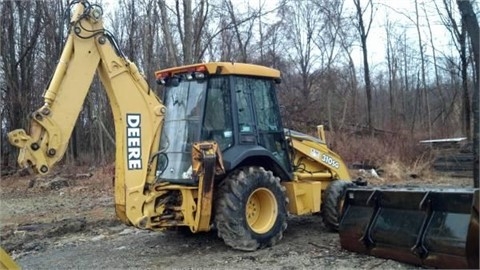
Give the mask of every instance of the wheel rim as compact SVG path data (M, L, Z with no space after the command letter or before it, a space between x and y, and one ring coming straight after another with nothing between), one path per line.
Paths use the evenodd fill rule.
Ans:
M265 188L259 188L252 192L247 201L246 210L246 217L247 223L253 232L260 234L268 232L274 225L277 217L277 202L275 197L273 193L269 190Z

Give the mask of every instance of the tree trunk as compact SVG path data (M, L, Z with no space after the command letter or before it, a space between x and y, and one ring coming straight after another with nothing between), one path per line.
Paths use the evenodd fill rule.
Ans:
M464 20L462 20L462 25L460 37L460 47L461 69L462 91L462 112L463 110L462 124L465 135L470 141L472 137L471 132L471 117L470 98L468 88L468 77L467 79L468 66L466 46L466 32Z
M165 49L167 53L167 66L178 66L179 64L177 50L174 43L170 25L169 24L169 17L166 4L164 0L158 0L158 4L160 11L161 24L161 28L163 33L165 45Z
M372 112L372 89L370 77L370 73L368 60L367 43L367 39L369 30L369 26L366 30L365 27L363 17L363 13L361 5L360 0L353 0L356 7L357 17L358 21L358 25L357 25L360 36L363 58L364 72L365 88L367 100L367 125L369 130L373 135ZM371 0L369 0L369 4L372 5ZM371 24L372 17L370 17L370 22Z
M193 64L193 57L192 53L193 49L193 39L194 31L192 11L192 1L190 0L184 0L183 3L183 11L184 17L183 15L184 26L183 28L184 36L182 44L183 48L184 59L183 64Z
M422 116L424 117L423 122L427 124L428 130L429 139L431 139L432 135L431 125L430 120L430 106L429 97L426 84L425 57L423 47L423 43L421 34L419 18L418 2L419 1L415 0L416 27L420 54L421 68L421 88L420 90L422 94L423 104L426 108L426 117L423 113L420 106L420 112L422 112Z
M479 139L480 127L479 123L480 112L479 87L480 89L479 80L480 62L479 58L480 50L480 38L478 21L474 12L470 1L457 0L457 3L469 35L470 36L471 46L473 51L476 75L474 79L475 91L473 91L473 98L472 103L474 119L473 146L473 154L474 158L473 163L474 169L473 167L474 176L473 181L474 187L478 188L480 180L479 169L480 171L479 160Z
M436 50L433 39L434 37L431 26L430 22L429 17L425 8L423 5L423 9L428 28L430 39L430 43L432 51L432 57L435 75L435 87L437 91L441 101L441 104L444 106L441 111L439 116L442 121L442 125L443 125L446 119L445 113L446 111L446 105L447 103L445 98L443 94L440 82L440 77L437 62Z

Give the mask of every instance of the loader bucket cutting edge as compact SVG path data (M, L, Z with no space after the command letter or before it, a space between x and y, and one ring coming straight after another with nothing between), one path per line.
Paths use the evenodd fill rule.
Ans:
M479 268L479 218L478 214L479 204L479 189L437 189L415 188L393 188L351 188L347 190L339 227L340 240L342 248L352 251L427 267L450 268Z

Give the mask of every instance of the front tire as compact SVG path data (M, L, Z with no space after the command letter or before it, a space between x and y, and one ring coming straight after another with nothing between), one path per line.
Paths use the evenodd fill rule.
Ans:
M325 191L322 200L322 209L321 213L323 221L325 225L328 229L332 231L337 232L339 227L339 220L341 215L346 189L354 184L349 181L340 180L336 180L331 182Z
M226 244L232 248L247 251L253 251L259 248L275 245L283 237L283 233L287 226L287 200L282 187L278 178L274 177L271 171L267 171L261 167L244 167L233 172L223 181L218 190L216 202L215 217L215 223L218 232L218 236L223 239Z

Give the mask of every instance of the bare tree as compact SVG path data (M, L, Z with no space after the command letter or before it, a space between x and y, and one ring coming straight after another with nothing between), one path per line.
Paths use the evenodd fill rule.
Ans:
M441 107L439 111L437 116L433 118L431 123L434 124L437 118L442 120L442 126L445 122L446 116L445 117L446 107L447 101L444 96L441 85L440 80L439 68L437 60L437 49L435 45L434 37L429 17L430 17L425 6L425 3L422 3L422 7L425 19L427 23L427 27L429 34L429 40L432 52L432 56L435 78L435 90L437 91L440 101L439 107Z
M345 59L345 62L343 72L345 75L346 85L345 89L346 93L343 95L345 99L344 105L342 109L342 116L339 125L340 130L344 127L347 117L350 123L350 124L358 122L357 108L358 88L357 72L354 59L352 57L352 52L354 45L355 35L356 37L355 29L351 30L350 23L351 19L347 16L342 18L341 23L338 27L339 35L339 47Z
M167 6L166 1L162 0L157 1L160 11L160 27L161 27L165 43L166 59L167 66L176 66L180 64L180 59L176 45L174 41L173 32L171 26L170 17L167 11Z
M459 54L461 65L460 63L460 68L462 83L462 110L461 121L464 134L469 138L471 138L471 117L470 98L468 86L468 80L467 76L468 70L468 66L466 40L466 31L463 18L459 25L454 17L453 2L449 0L443 0L443 9L440 9L436 3L435 3L438 14L439 13L444 25L451 35ZM444 10L446 14L444 16L441 10Z
M165 47L167 54L169 66L174 66L184 64L190 64L196 62L201 61L207 45L202 42L205 33L205 29L209 16L209 4L208 0L197 1L195 7L191 0L174 0L175 7L170 7L167 1L162 0L158 0L158 6L160 10L160 22L163 35L165 42ZM178 37L174 34L178 32ZM183 54L178 54L180 50Z
M252 17L252 19L247 21L243 24L239 24L239 19L236 17L238 16L235 8L231 0L225 1L225 2L230 19L233 27L234 35L236 38L237 49L240 55L234 59L241 62L248 62L250 53L248 50L252 40L253 36L253 28L255 24L255 18L260 17L259 12L249 7L248 6L247 14L245 14L241 17ZM246 28L244 32L240 27L245 24Z
M390 109L389 116L390 123L394 123L394 118L396 115L396 107L397 102L394 99L397 86L398 62L397 51L395 46L396 42L392 32L393 28L392 22L387 18L385 27L386 35L386 43L387 41L386 48L387 48L386 53L387 66L388 70L388 74L389 80L388 78L389 99L388 97Z
M4 128L8 130L27 123L27 116L40 95L41 91L38 87L37 82L40 72L36 68L39 45L44 28L42 22L44 15L43 2L4 1L0 3L0 31L2 31L2 36L0 43L1 68L4 80L1 84L2 96L4 96L6 102L2 102L1 106L2 110L2 134L4 134ZM2 139L1 149L3 162L7 166L12 160L10 154L14 150Z
M320 97L318 93L319 88L315 81L318 78L313 65L318 60L318 56L315 51L315 47L314 40L319 29L318 28L323 26L319 20L319 16L311 1L287 1L280 11L282 18L282 29L287 41L290 45L288 51L288 58L294 65L294 70L284 75L285 83L289 85L290 101L287 106L291 109L291 115L299 125L304 125L304 127L313 126L312 116L316 114L321 116L319 101Z
M139 33L142 38L140 43L141 47L141 54L143 69L150 85L154 85L155 81L153 77L154 73L160 66L166 63L162 61L163 50L158 49L163 46L160 40L160 32L158 27L160 19L158 7L156 4L155 0L141 0L140 5L143 10L141 18L141 26L139 30Z
M423 120L426 125L427 123L429 139L432 137L431 123L430 120L431 119L430 114L430 105L426 82L426 76L425 55L423 42L420 28L419 13L418 4L418 0L415 0L415 24L417 32L418 41L420 57L421 65L420 74L421 72L421 80L419 80L419 89L421 89L423 104L426 108L427 112L426 113L426 119Z
M356 25L360 38L363 56L364 73L365 87L367 102L367 125L371 132L373 131L372 116L372 87L370 77L370 72L368 60L367 40L370 29L373 19L373 4L371 0L368 0L365 8L362 7L361 0L353 0L356 10L356 16L357 21ZM366 26L364 19L364 14L368 11L370 12Z
M334 108L338 111L342 112L341 117L335 117L340 120L338 126L343 126L345 120L348 97L346 90L349 89L345 87L341 87L339 81L342 76L337 75L342 72L333 65L340 61L342 48L342 41L340 36L347 33L342 30L345 28L344 7L343 3L338 4L338 1L316 1L316 7L318 8L321 25L317 30L313 42L319 52L319 56L318 61L320 65L318 68L320 77L324 77L324 81L322 90L326 105L327 117L327 126L330 131L334 131ZM335 106L340 103L344 103L343 107Z
M473 147L473 166L474 175L473 180L474 187L478 188L480 181L479 151L480 121L480 96L479 92L480 84L479 86L480 58L480 36L479 32L480 32L477 18L474 12L470 1L463 1L457 0L457 4L462 15L462 19L470 37L471 45L473 51L476 75L474 79L475 90L473 96L473 105L472 103L474 118Z

